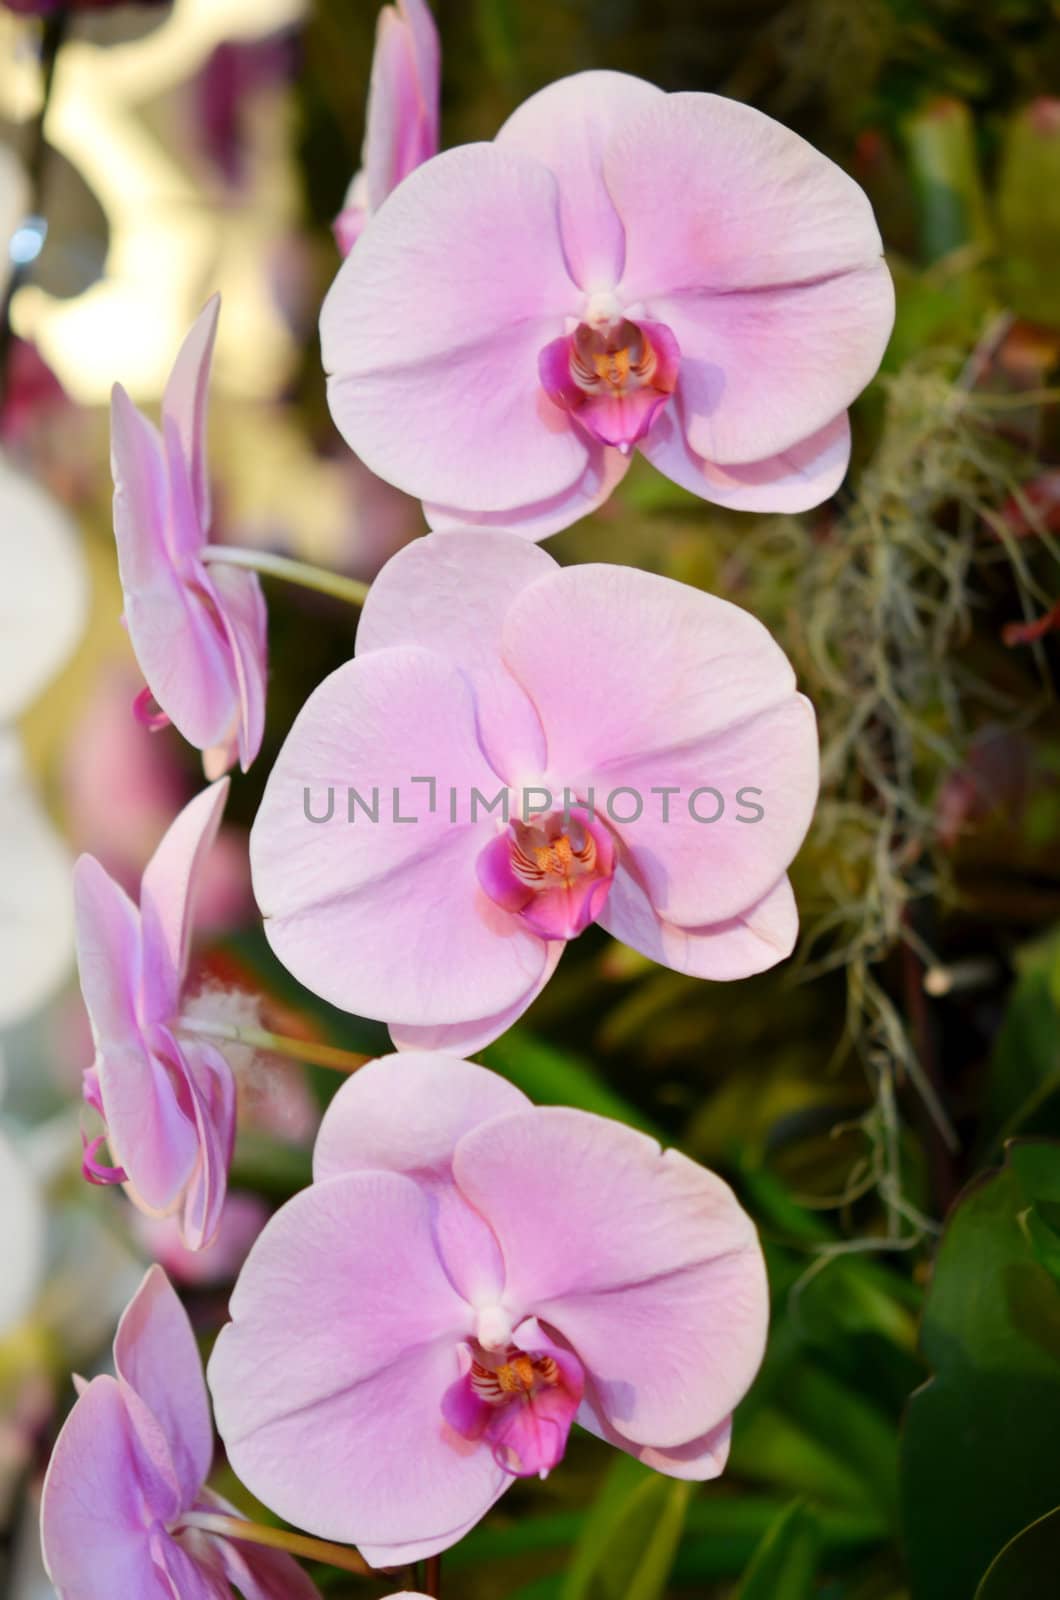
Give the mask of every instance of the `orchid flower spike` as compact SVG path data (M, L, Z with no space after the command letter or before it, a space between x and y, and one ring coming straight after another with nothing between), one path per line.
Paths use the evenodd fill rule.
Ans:
M509 532L472 530L418 540L392 558L374 584L360 620L356 657L320 684L297 718L272 772L251 835L252 873L268 939L281 961L306 987L353 1013L386 1021L396 1045L471 1053L502 1033L542 990L568 941L596 920L617 938L677 972L724 981L762 971L791 953L798 916L786 873L812 816L819 781L815 718L781 649L757 619L728 602L660 576L625 567L585 565L562 569L541 549Z
M208 1398L196 1342L187 1314L161 1267L151 1267L120 1321L114 1344L115 1377L101 1376L79 1387L79 1396L56 1442L42 1492L41 1529L44 1564L61 1600L230 1600L234 1588L247 1600L319 1600L318 1591L292 1556L206 1531L218 1514L239 1521L239 1513L205 1486L214 1451Z
M408 174L439 151L440 47L437 30L426 0L400 0L383 8L379 15L369 92L361 167L350 184L342 211L333 223L336 240L343 255L348 255L371 217Z
M91 855L80 856L74 871L77 954L82 988L97 1054L84 1076L84 1098L103 1118L106 1133L85 1146L84 1174L93 1183L123 1183L132 1202L152 1216L179 1213L183 1240L190 1249L203 1249L217 1232L223 1208L235 1126L235 1082L227 1060L208 1038L179 1031L186 982L195 893L224 808L229 782L225 778L200 793L177 817L144 870L138 908ZM103 1165L98 1156L105 1137L113 1165Z
M259 579L245 568L203 560L212 516L205 440L207 387L220 303L214 295L185 339L164 392L160 431L137 410L120 384L114 387L112 402L112 471L115 485L114 523L127 629L147 687L136 706L141 719L154 728L170 722L203 754L206 777L217 778L238 760L245 771L259 751L263 732L266 666L266 612Z
M754 1226L724 1182L678 1152L610 1119L563 1107L535 1107L511 1084L482 1067L444 1055L413 1053L373 1061L342 1086L324 1117L314 1153L314 1181L269 1221L243 1268L208 1369L218 1425L233 1468L251 1491L280 1516L325 1537L355 1543L372 1566L420 1559L454 1544L519 1476L545 1475L561 1460L573 1421L664 1473L693 1480L715 1477L727 1461L731 1415L760 1365L768 1323L766 1275Z
M321 335L332 417L352 449L375 473L423 500L430 525L503 524L538 539L577 520L608 498L637 448L669 478L707 500L744 510L797 511L823 502L842 482L851 450L846 410L876 371L893 325L893 289L870 203L854 180L800 137L750 106L705 93L667 94L634 76L596 70L553 83L516 110L494 140L446 151L411 174L341 269L322 310Z

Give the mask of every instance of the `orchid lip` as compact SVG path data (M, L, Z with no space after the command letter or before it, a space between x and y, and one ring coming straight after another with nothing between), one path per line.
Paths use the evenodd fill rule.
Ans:
M466 1369L443 1397L443 1414L450 1427L465 1440L487 1443L499 1467L513 1476L546 1476L563 1457L569 1431L579 1406L584 1388L584 1371L576 1356L547 1344L545 1348L524 1348L512 1342L488 1352L478 1342L465 1351Z
M539 357L539 376L546 393L597 441L627 454L646 435L675 390L680 364L680 351L672 331L663 324L626 317L612 297L592 296L584 319L569 333L545 346Z
M507 829L494 837L477 858L479 884L492 901L518 917L540 936L549 940L566 940L576 937L602 913L610 891L615 861L614 843L608 829L593 818L555 812L526 821L512 820Z

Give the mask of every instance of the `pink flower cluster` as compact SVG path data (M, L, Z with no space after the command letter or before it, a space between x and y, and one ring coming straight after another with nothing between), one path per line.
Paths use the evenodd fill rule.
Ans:
M724 1469L733 1411L755 1376L768 1330L766 1275L753 1224L722 1179L633 1129L579 1110L541 1106L465 1056L503 1033L540 995L567 944L593 923L668 968L706 980L740 979L788 956L799 923L788 872L810 822L819 786L815 717L780 646L746 610L657 574L602 564L561 567L534 542L602 504L639 452L701 498L742 510L803 511L833 494L848 466L850 405L875 372L891 326L893 294L870 204L851 179L802 140L749 107L706 94L668 94L631 76L591 71L550 86L514 113L493 141L439 153L439 44L426 0L401 0L381 13L362 162L335 228L346 257L322 312L322 343L334 420L370 469L423 500L432 531L389 561L364 604L354 658L318 686L296 718L272 770L250 842L255 889L271 946L295 978L342 1008L387 1022L399 1053L362 1066L331 1101L315 1145L313 1182L264 1225L242 1268L208 1374L230 1464L269 1508L320 1538L355 1543L376 1566L428 1558L457 1541L518 1477L548 1474L561 1460L574 1422L665 1474L706 1480ZM189 981L193 905L236 761L246 769L264 740L265 604L252 566L305 578L301 565L213 546L204 408L219 305L215 298L188 333L153 426L116 387L112 414L115 528L129 637L146 682L138 712L152 727L173 721L219 779L181 811L144 872L137 906L90 856L76 866L78 957L96 1052L84 1092L103 1129L86 1141L85 1171L164 1223L174 1262L217 1236L235 1131L236 1077L221 1044L244 1038ZM190 1325L164 1273L151 1271L118 1328L114 1376L85 1384L57 1444L43 1499L44 1556L63 1600L311 1597L316 1591L288 1556L257 1550L255 1531L205 1488L213 1448L208 1406Z

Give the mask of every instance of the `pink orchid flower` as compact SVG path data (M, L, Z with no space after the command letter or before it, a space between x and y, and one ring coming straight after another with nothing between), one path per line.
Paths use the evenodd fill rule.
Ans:
M811 820L818 784L815 720L782 651L757 619L730 603L662 577L629 568L587 565L562 569L541 549L509 532L472 530L418 540L392 558L372 587L359 624L357 657L326 679L303 706L270 777L250 841L254 888L274 952L300 981L341 1008L386 1021L397 1045L472 1052L503 1032L542 990L568 941L596 919L616 937L670 968L704 978L733 979L766 969L791 952L798 918L786 871Z
M397 5L386 5L379 14L371 75L361 167L349 186L343 209L334 222L335 237L343 256L348 255L371 217L408 174L437 153L439 146L440 48L437 29L425 0L397 0Z
M253 571L203 560L211 519L211 501L205 447L207 384L221 301L214 295L184 341L163 396L161 432L136 409L120 384L113 390L111 435L115 533L128 632L147 687L137 703L138 715L152 727L172 722L191 744L203 751L206 777L218 777L238 760L245 771L259 750L263 733L266 665L266 611L259 581Z
M871 206L857 183L803 139L749 106L705 93L666 94L636 77L591 71L552 84L518 108L493 141L449 150L410 175L342 267L322 309L321 337L333 417L350 446L372 470L423 501L432 527L499 523L537 539L570 524L607 498L637 448L672 480L708 500L745 510L795 511L819 504L841 483L850 456L847 409L877 370L893 321L893 290Z
M481 1067L448 1056L412 1053L371 1062L340 1089L323 1120L314 1155L314 1183L275 1214L251 1252L231 1298L232 1323L221 1332L207 1371L221 1435L241 1481L279 1515L326 1537L355 1543L373 1566L419 1559L455 1543L519 1476L545 1474L561 1460L573 1420L664 1473L696 1480L720 1474L727 1456L731 1415L760 1364L768 1323L766 1275L753 1224L720 1178L629 1127L574 1109L534 1106L509 1083Z
M214 1042L179 1028L187 974L194 896L221 818L229 783L225 778L200 793L177 817L144 870L138 908L92 856L82 854L74 869L78 967L96 1050L95 1062L84 1074L84 1099L103 1117L106 1133L85 1146L84 1173L91 1182L124 1184L131 1200L149 1215L179 1214L184 1241L192 1250L206 1247L217 1231L223 1208L235 1126L235 1082L228 1063ZM114 1165L102 1165L98 1154L105 1137Z
M79 1384L79 1396L56 1442L42 1493L41 1526L43 1562L61 1600L230 1600L234 1586L246 1600L319 1600L318 1591L290 1555L221 1537L207 1529L213 1516L239 1517L232 1506L204 1487L214 1452L209 1402L194 1334L185 1311L162 1269L151 1267L120 1321L114 1344L115 1375Z

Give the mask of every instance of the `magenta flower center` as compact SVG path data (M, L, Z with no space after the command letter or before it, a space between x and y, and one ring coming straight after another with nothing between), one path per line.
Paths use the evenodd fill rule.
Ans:
M469 1368L448 1391L443 1402L443 1414L451 1427L464 1439L487 1443L500 1467L516 1476L546 1475L563 1457L569 1432L581 1400L585 1377L580 1362L571 1354L526 1351L511 1343L494 1355L474 1343Z
M676 387L681 355L673 334L664 324L634 321L619 314L610 318L583 321L570 333L544 347L539 358L539 374L543 387L554 402L571 414L575 421L600 442L627 452L646 435Z
M475 1396L490 1406L503 1406L517 1399L529 1400L542 1389L556 1387L560 1381L559 1367L552 1356L535 1356L509 1345L503 1364L493 1368L473 1358L470 1371L470 1386Z
M483 889L495 903L520 916L533 930L549 940L576 938L603 911L614 875L614 846L609 830L588 815L583 819L571 814L554 813L525 822L515 820L485 848L478 860L478 878Z
M587 395L610 394L617 396L652 385L659 369L659 359L649 338L635 323L623 318L607 327L595 327L583 321L571 337L569 349L569 369L571 378Z

